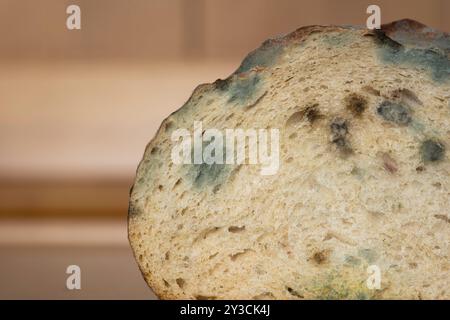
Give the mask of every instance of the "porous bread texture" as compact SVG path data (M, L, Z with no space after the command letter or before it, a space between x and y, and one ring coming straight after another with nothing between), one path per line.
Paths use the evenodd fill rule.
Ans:
M378 31L349 27L314 26L302 28L284 37L268 41L246 58L240 68L227 79L199 86L184 106L164 120L156 135L148 145L139 167L131 194L129 214L129 239L140 268L149 286L163 299L450 299L450 166L448 149L450 144L450 85L449 36L442 33L438 42L430 33L416 48L412 39L427 27L407 20L394 23ZM193 121L202 121L204 128L278 128L280 132L280 168L276 175L262 176L259 165L175 165L171 160L171 133L178 128L193 128ZM375 264L381 272L381 289L369 289L367 267ZM396 30L411 31L404 43L395 37Z

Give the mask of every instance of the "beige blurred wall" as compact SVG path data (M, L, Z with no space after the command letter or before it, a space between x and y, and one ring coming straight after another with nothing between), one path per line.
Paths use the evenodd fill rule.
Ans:
M353 0L188 0L42 0L0 0L0 58L62 59L75 58L84 59L95 58L100 59L111 58L134 59L185 59L190 58L207 59L241 57L265 39L280 34L286 33L304 25L317 24L364 24L367 17L366 9L369 4L378 4L382 10L382 22L409 17L439 29L450 31L450 21L448 17L450 10L448 0L391 0L375 1ZM65 10L70 3L80 5L82 12L82 31L68 31L65 26L66 15Z
M46 0L0 0L0 217L39 216L65 217L126 216L129 188L133 181L133 176L146 144L151 139L162 120L184 103L198 84L226 77L235 70L244 56L267 38L292 31L301 26L315 24L364 24L367 17L366 8L371 3L381 5L383 22L409 17L445 31L450 31L450 0L399 0L393 1L327 0ZM66 29L66 6L77 3L81 8L82 30L72 31Z

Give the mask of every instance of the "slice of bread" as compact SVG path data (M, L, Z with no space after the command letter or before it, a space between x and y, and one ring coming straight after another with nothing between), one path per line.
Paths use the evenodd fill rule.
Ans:
M129 211L129 240L145 280L161 299L450 299L450 293L450 80L450 36L410 20L402 20L373 31L357 27L315 26L301 28L288 35L268 41L247 56L240 67L228 79L198 86L184 106L164 120L156 135L148 145L138 169L131 195ZM279 169L274 175L262 175L260 164L175 164L172 158L174 131L182 128L192 131L195 122L201 122L204 129L279 129Z

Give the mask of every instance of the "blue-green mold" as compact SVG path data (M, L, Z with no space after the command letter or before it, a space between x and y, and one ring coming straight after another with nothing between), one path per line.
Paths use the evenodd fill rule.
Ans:
M217 163L207 164L203 159L203 162L199 164L194 164L194 150L192 150L191 155L192 156L191 161L192 164L187 164L183 165L183 169L188 179L191 183L194 188L202 190L208 188L213 188L213 190L217 190L226 180L230 172L233 165L222 163ZM224 146L223 153L223 159L226 160L226 149ZM209 143L203 142L203 150Z
M375 39L379 46L379 56L382 61L387 64L400 65L404 65L429 70L431 76L434 81L443 82L450 80L450 61L447 54L442 50L438 48L405 47L400 43L388 37L384 32L379 30L379 31L374 32Z
M238 102L239 104L246 105L250 103L255 100L255 95L258 95L258 91L260 93L262 84L261 77L258 73L252 73L248 76L244 77L238 77L230 84L228 93L229 95L228 103Z
M256 67L268 67L274 64L278 59L284 48L283 40L280 38L278 39L271 39L266 41L257 49L253 51L245 57L239 68L237 69L235 73L240 73L247 72Z

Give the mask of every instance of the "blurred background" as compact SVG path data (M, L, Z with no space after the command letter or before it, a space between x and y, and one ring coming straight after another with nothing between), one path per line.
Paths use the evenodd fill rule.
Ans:
M444 31L450 32L450 0L405 0L387 1L337 0L91 0L0 0L0 299L64 299L155 298L142 279L127 242L126 223L128 192L146 144L153 136L162 120L184 103L198 84L226 77L236 69L245 55L267 38L292 31L299 27L314 24L348 24L365 25L367 5L376 4L381 7L383 23L403 18L411 18ZM66 267L72 264L80 265L82 290L66 290ZM66 8L73 3L81 8L81 30L67 30L66 25Z

